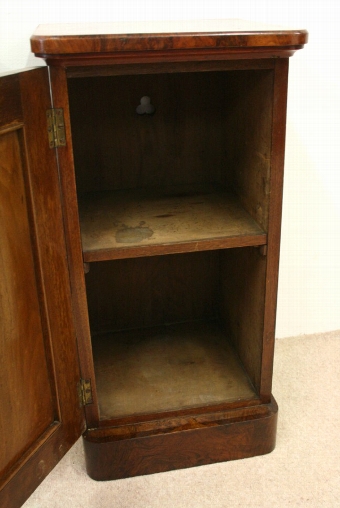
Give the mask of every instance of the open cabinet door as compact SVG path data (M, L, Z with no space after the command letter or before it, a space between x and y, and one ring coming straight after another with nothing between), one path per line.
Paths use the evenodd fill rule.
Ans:
M80 376L76 340L72 316L69 279L63 229L62 210L55 148L50 148L47 133L46 111L51 107L47 67L0 77L0 399L1 403L0 420L0 507L20 507L81 434L84 430L84 414L79 400L78 385Z

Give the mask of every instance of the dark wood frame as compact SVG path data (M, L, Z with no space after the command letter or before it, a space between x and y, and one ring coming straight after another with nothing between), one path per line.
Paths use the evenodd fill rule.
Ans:
M0 497L4 506L19 506L83 431L88 473L95 479L104 480L152 473L269 453L275 445L277 406L271 394L282 198L288 68L288 58L307 41L307 31L228 31L227 23L225 31L212 33L77 35L34 35L31 40L32 51L46 60L49 68L53 107L64 109L66 145L57 149L59 181L55 174L52 180L43 168L56 165L55 152L43 144L36 148L35 137L43 128L45 112L50 106L45 90L39 95L31 92L46 80L46 71L42 69L13 78L1 78L2 92L6 95L7 105L1 114L1 134L24 127L26 159L25 169L29 174L28 198L32 208L28 213L32 229L32 251L36 253L36 275L42 299L42 320L50 324L49 339L52 349L47 355L51 378L51 389L58 401L58 411L46 438L40 438L6 475ZM124 258L210 250L253 245L242 252L251 264L258 257L267 266L264 285L259 294L263 300L263 315L261 344L257 344L257 367L251 376L258 395L252 399L165 411L154 414L133 415L101 420L98 407L88 314L88 306L80 229L72 128L76 128L70 109L69 80L100 76L112 76L253 70L271 70L273 80L271 109L270 195L263 235L258 238L231 239L221 244L219 240L202 241L199 246L191 247L190 242L152 247L123 249L119 257ZM93 380L92 404L79 408L78 382L80 378ZM64 257L58 257L58 268L51 270L50 244L64 248ZM249 371L253 372L252 360L237 340L234 346ZM104 252L98 256L85 258L86 262L110 259L111 253ZM234 277L225 263L221 277ZM67 429L58 438L57 427ZM30 119L36 109L38 121ZM64 368L69 369L69 375L63 379ZM231 326L235 328L237 319L232 317ZM53 203L53 212L48 211L49 203Z

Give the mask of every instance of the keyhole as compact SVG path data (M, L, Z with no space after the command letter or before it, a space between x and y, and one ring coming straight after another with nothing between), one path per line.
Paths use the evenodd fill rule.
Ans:
M154 113L155 109L155 107L151 104L151 100L150 97L146 96L143 96L140 101L140 104L136 109L137 114L141 115L146 114L150 115Z

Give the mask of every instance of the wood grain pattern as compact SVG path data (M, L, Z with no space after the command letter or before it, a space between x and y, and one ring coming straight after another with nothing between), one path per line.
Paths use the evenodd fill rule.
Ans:
M243 209L232 195L205 186L200 188L191 187L187 188L157 189L150 191L109 192L83 195L80 200L80 221L82 236L82 245L85 262L136 256L157 254L160 248L162 253L166 253L166 245L170 246L172 254L175 250L175 243L180 252L184 252L186 247L190 250L203 250L215 248L218 241L218 248L250 244L260 245L266 242L266 235L252 218ZM129 249L134 252L129 254Z
M87 471L91 478L98 480L109 480L162 472L174 469L190 467L265 454L273 450L276 441L277 405L273 399L270 404L253 408L251 414L245 415L235 412L232 419L223 421L223 413L215 414L213 421L199 424L199 417L193 429L183 426L182 430L174 425L172 431L157 433L157 422L154 422L153 432L147 436L135 435L123 440L114 430L111 437L109 429L105 429L105 439L102 431L90 430L84 435L84 443Z
M205 406L255 398L256 394L227 339L217 323L200 321L167 326L100 335L93 338L93 350L101 419L110 419L123 416L171 411L185 408L196 407L202 410Z
M80 364L81 378L95 380L91 344L91 338L89 326L84 273L84 266L81 245L78 203L77 198L74 166L73 143L69 107L69 99L66 74L63 69L50 68L52 94L54 101L54 107L63 109L64 113L66 137L66 146L58 148L58 160L62 201L62 217L64 229L64 240L66 244L69 274L72 296L72 309ZM92 427L99 421L95 382L93 383L92 390L93 404L86 406L85 411L87 424Z
M259 72L245 71L241 73L231 74L232 78L229 82L229 101L227 102L226 129L227 151L226 155L227 159L226 166L229 170L222 173L222 179L238 196L242 205L260 226L266 231L268 227L268 211L270 191L271 151L272 112L273 92L273 72L269 70Z
M120 368L115 363L116 354L107 353L117 346L113 337L101 343L101 332L134 329L130 336L145 336L145 327L160 326L165 323L193 322L192 327L202 319L222 319L223 328L233 343L252 381L259 391L262 365L262 346L264 313L263 309L265 285L266 259L257 248L226 250L120 260L103 263L93 263L86 277L90 321L93 334L93 351L101 351L100 356L106 363L112 357L112 367L117 379L116 383L103 381L107 372L95 374L100 381L98 396L100 401L102 391L108 400L114 396L112 392L114 386L120 386L131 381L125 380L122 372L118 381ZM134 349L127 345L130 356ZM106 408L106 413L111 412Z
M269 71L254 71L244 70L243 72L195 73L185 74L111 77L70 81L69 85L78 193L99 190L156 187L164 185L208 185L212 183L225 186L226 190L234 190L248 212L266 231L268 220L268 206L270 190L271 108L273 85L273 73ZM145 91L150 95L157 109L152 118L141 118L135 113L135 109ZM113 256L104 245L100 258L86 253L86 260L109 259ZM241 245L262 244L254 237L247 242L243 236ZM190 250L190 243L184 248L171 246L171 252ZM223 243L215 241L209 248L224 248ZM131 255L128 250L122 249L118 257ZM149 255L156 251L144 249L139 255ZM90 105L86 108L86 119L83 107L85 103ZM91 139L91 143L84 144L83 139ZM156 253L168 252L161 247ZM232 242L229 246L236 247L238 242Z
M259 30L249 27L249 23L232 20L207 20L203 22L171 22L159 27L160 23L154 22L126 23L98 24L82 26L78 25L75 30L73 25L50 25L46 27L39 27L31 38L31 48L34 53L42 55L62 54L101 53L109 52L178 50L185 49L208 49L212 48L227 49L243 48L251 49L267 47L273 48L302 46L307 40L307 32L303 30L287 30L270 27Z
M307 42L307 31L253 27L222 21L206 21L200 25L163 29L148 25L92 27L86 34L82 29L39 29L31 39L32 49L51 64L50 72L54 106L64 108L67 145L58 149L59 175L57 171L55 150L49 150L46 132L46 112L51 106L46 68L0 78L0 227L4 240L0 247L1 279L0 391L4 407L0 422L6 456L0 458L1 482L0 505L18 508L85 429L84 411L79 406L77 386L80 376L92 379L94 404L87 406L85 444L88 473L95 479L114 479L269 453L275 445L277 407L271 393L282 193L288 58ZM87 192L109 193L110 199L92 199L86 205L93 227L90 237L102 240L113 219L116 248L101 242L85 251L85 261L93 261L85 281L78 203ZM156 109L153 115L136 115L136 109L143 95L149 95ZM164 198L158 190L171 186L191 189L188 196ZM125 396L141 377L137 367L154 381L131 396ZM95 373L91 345L100 359ZM229 338L237 355L233 357L224 337ZM117 410L115 389L123 386ZM212 200L208 192L212 185L219 189ZM199 187L204 188L203 196L190 194ZM96 375L103 419L99 414ZM230 228L226 231L224 220L227 209ZM220 200L223 192L235 197ZM159 372L168 374L158 383ZM217 332L210 322L219 323Z
M104 66L143 64L183 63L189 61L197 63L204 62L213 62L221 60L236 61L263 60L282 58L288 58L303 46L269 47L247 48L231 48L193 49L154 51L132 51L109 53L100 53L96 54L86 53L82 55L77 54L57 55L36 55L45 59L47 65L65 70L72 69L76 72L76 68L93 67L93 71L90 75L95 75L94 69Z
M155 231L143 217L136 215L137 224L126 224L133 207L142 207L136 201L136 193L152 193L163 186L175 184L191 188L200 185L206 188L213 184L235 193L245 209L266 232L269 222L269 204L272 178L271 173L273 105L275 92L273 68L252 69L249 63L236 70L200 72L192 65L189 72L173 72L176 66L162 64L161 73L147 74L146 67L139 76L135 67L130 75L123 66L124 76L108 68L97 78L94 69L85 72L86 77L79 78L76 70L69 73L77 78L68 80L77 187L80 205L87 191L114 191L119 209L119 195L130 196L128 210L117 226L118 240L131 240L129 233L144 235L141 241L148 242L148 232ZM153 254L176 252L163 239L158 248L123 247L117 257L146 256L151 258L94 263L86 277L90 319L92 330L120 329L149 326L190 319L199 319L201 313L212 318L219 312L245 368L258 391L269 367L262 360L263 350L271 345L263 346L264 326L264 306L266 282L266 257L255 249L232 250L231 254L214 252L199 259L188 255L158 257ZM110 409L112 397L111 382L97 387L99 402L103 392L106 403L102 405L106 429L115 416L131 418L135 409L131 405L117 413ZM100 213L101 204L99 199L87 204L93 216L106 217L101 231L107 231L109 222L113 219L111 206L105 206ZM157 112L151 116L137 117L135 111L141 96L150 95ZM85 251L85 261L110 259L113 255L109 247L105 247L92 255ZM149 209L148 216L155 216L173 215L163 208ZM211 242L209 246L201 244L199 248L221 248L227 245ZM260 245L266 238L259 242L250 234L252 245ZM242 239L238 244L229 243L228 247L245 246ZM170 403L169 411L184 410ZM184 248L190 250L196 243L188 241ZM90 233L100 238L99 228ZM161 404L158 411L167 411ZM134 445L128 442L125 451ZM66 194L70 196L70 188L65 188ZM203 285L198 286L203 274ZM119 383L130 383L120 378Z
M263 368L261 376L261 391L264 402L269 400L272 386L273 359L274 355L277 293L279 264L281 223L283 188L285 143L286 127L286 116L289 62L286 58L285 60L276 62L274 82L273 115L272 140L272 151L271 158L272 162L271 179L270 185L271 191L269 206L268 245L267 253L268 257L266 280L266 290L264 307L265 311L263 345Z
M7 437L3 441L0 462L0 475L5 476L12 467L55 419L58 412L51 389L45 351L44 324L41 320L41 313L35 269L35 255L32 251L30 215L24 173L26 169L22 160L22 129L0 135L0 221L1 240L0 263L0 300L1 304L0 321L0 379L2 407L0 423L0 434Z
M70 108L78 194L95 191L197 184L220 183L220 173L227 169L225 149L228 144L225 126L225 112L228 108L229 90L228 73L202 73L193 72L181 74L165 74L130 76L117 76L77 79L69 80ZM137 115L136 109L144 95L150 97L157 111L152 115ZM91 139L91 143L83 143L84 139Z
M77 385L80 376L76 337L72 311L71 296L63 222L62 202L59 177L55 151L50 149L46 135L46 111L50 106L50 90L46 69L42 68L29 73L25 72L21 77L21 99L25 125L25 142L30 173L30 178L37 244L37 249L49 326L49 347L52 353L60 409L62 417L64 437L69 446L76 439L84 425L84 413L79 404ZM67 376L63 369L69 371Z
M219 302L221 318L242 363L257 391L260 391L261 374L264 368L262 361L263 347L264 309L267 258L256 248L226 250L221 258L220 271L220 282L221 294Z
M250 70L269 69L273 69L274 63L273 58L263 58L261 59L252 59L248 60L244 59L239 60L185 61L176 62L138 63L123 64L115 63L114 65L86 66L83 67L79 65L74 67L68 67L66 70L68 78L79 78L99 76L139 75L147 74L201 72L226 71L241 70L252 69Z
M19 76L15 74L10 74L12 75L5 76L0 79L0 113L1 111L0 120L0 127L3 129L8 129L22 123L23 118L20 99L20 82Z
M91 435L97 439L110 435L110 440L117 440L147 436L177 431L194 429L198 426L212 426L217 424L231 422L237 419L251 417L255 414L259 416L267 414L267 410L258 398L247 399L225 404L211 405L204 407L204 412L197 411L197 408L187 408L183 410L154 413L145 415L141 414L131 417L117 418L110 420L102 420L99 427L95 429L91 429Z
M47 70L41 69L10 75L0 79L0 98L4 89L10 101L4 103L0 113L1 139L1 243L0 247L2 296L1 301L1 358L5 365L1 365L1 398L3 405L0 419L4 453L1 457L2 473L0 491L0 503L2 507L19 508L80 435L84 425L84 415L79 406L77 387L79 368L71 309L66 255L61 218L61 204L55 152L49 148L46 130L46 110L51 108Z
M217 318L217 312L219 260L218 252L211 251L186 254L176 254L169 256L159 256L117 260L106 262L91 263L90 271L86 276L86 282L90 321L92 333L107 331L114 331L141 328L179 322Z

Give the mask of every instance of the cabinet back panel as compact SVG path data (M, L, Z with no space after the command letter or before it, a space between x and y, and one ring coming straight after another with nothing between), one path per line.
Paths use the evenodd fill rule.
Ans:
M218 271L219 259L218 252L210 251L200 253L149 257L134 259L119 260L108 262L91 263L89 272L86 276L87 293L90 323L92 332L111 331L161 325L163 324L214 318L217 314L218 280Z
M77 177L78 192L108 189L123 189L211 182L218 181L221 169L225 164L225 130L223 126L225 113L225 92L224 74L214 73L214 92L210 91L211 76L205 73L191 73L189 74L169 74L88 78L69 81L71 115ZM137 115L136 110L143 96L149 96L155 109L154 114Z
M267 225L270 164L273 74L271 70L238 71L202 73L198 72L142 75L106 76L68 80L73 141L78 193L97 191L177 185L218 183L238 194L247 210L265 230ZM143 96L149 96L155 109L154 114L137 115L136 110Z

